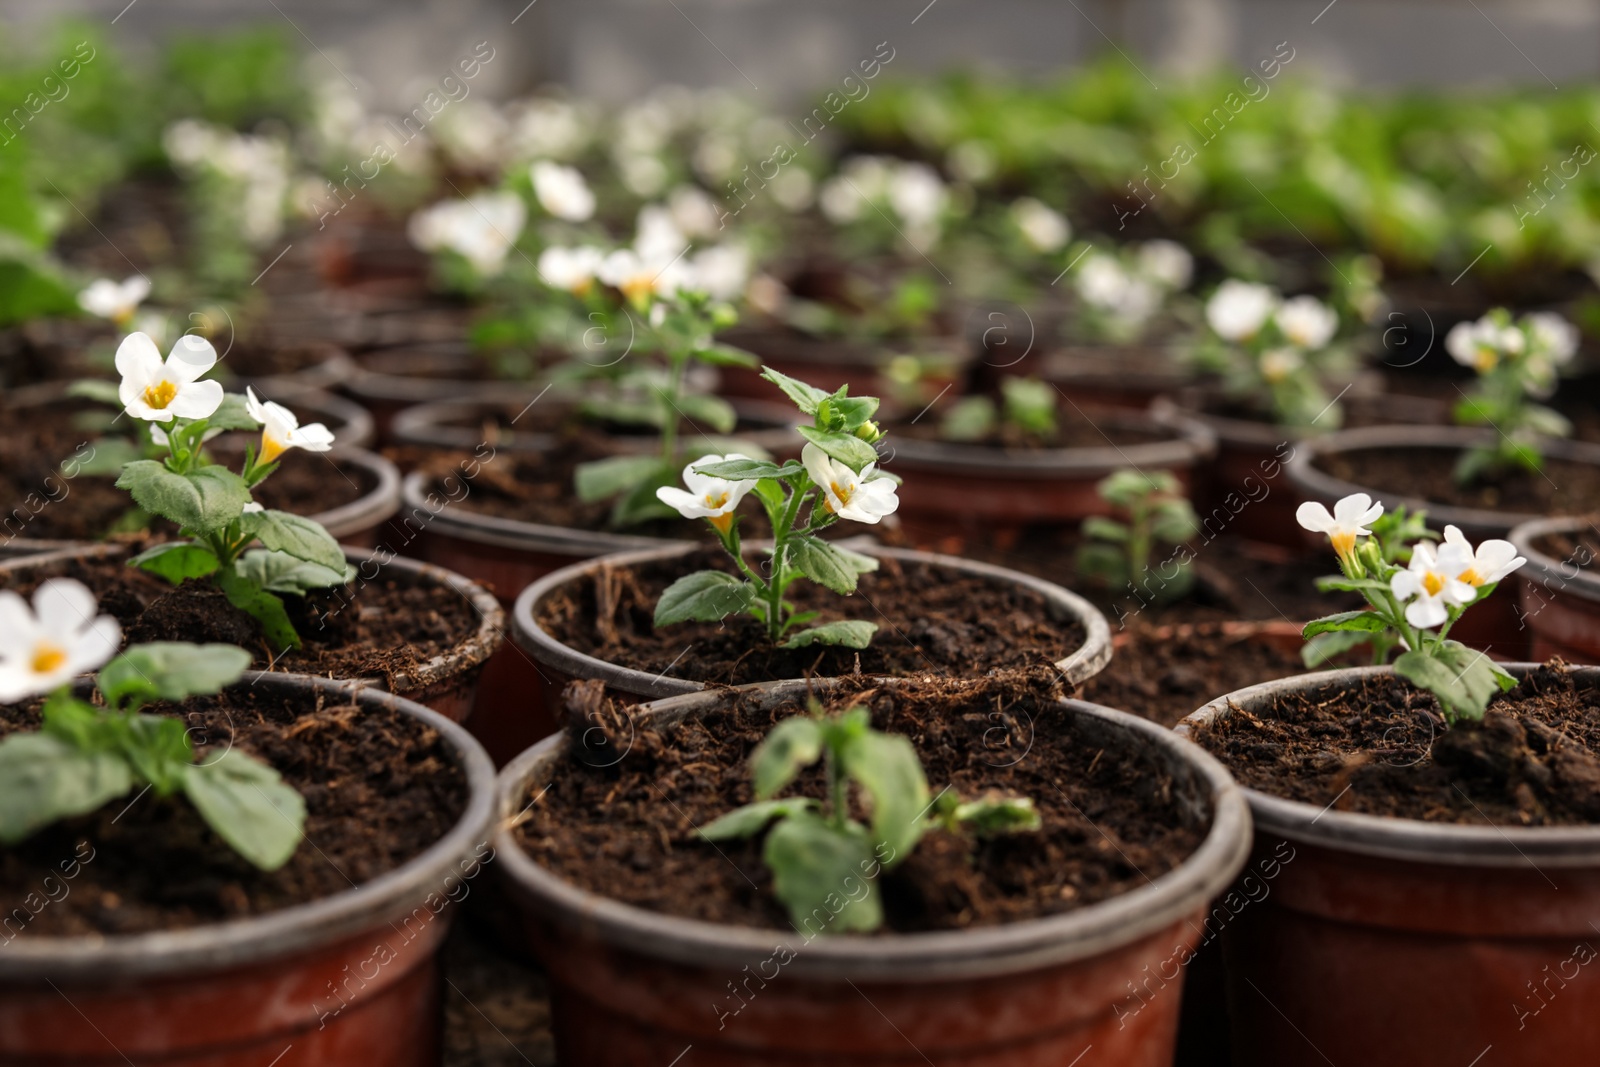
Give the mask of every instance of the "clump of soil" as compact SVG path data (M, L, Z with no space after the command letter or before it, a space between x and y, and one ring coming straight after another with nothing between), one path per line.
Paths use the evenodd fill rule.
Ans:
M1319 456L1315 464L1319 469L1343 481L1369 488L1376 493L1402 494L1447 506L1547 515L1569 515L1592 511L1600 500L1600 466L1546 456L1543 476L1518 469L1498 477L1482 477L1465 486L1456 483L1453 472L1461 451L1447 448L1409 448L1400 450L1368 449Z
M1278 700L1270 710L1256 715L1239 709L1196 734L1195 739L1218 756L1244 785L1275 796L1339 810L1435 822L1521 826L1589 825L1600 821L1600 691L1551 662L1493 701L1482 722L1446 726L1433 696L1392 675L1379 675L1346 690L1331 682Z
M413 672L425 662L462 644L478 631L479 617L470 603L450 589L428 584L392 568L359 567L356 580L340 588L313 592L305 597L283 596L286 609L304 646L275 656L252 617L236 608L206 580L191 580L176 588L160 578L127 566L122 559L65 561L44 573L36 570L0 576L0 585L31 599L34 589L49 576L75 577L97 594L101 611L119 619L127 643L161 641L220 642L240 645L254 654L253 669L303 673L327 677L382 677L391 684L395 676Z
M605 567L557 592L541 606L538 622L557 640L597 658L637 670L712 683L733 684L784 678L854 674L977 676L993 670L1046 666L1071 654L1083 644L1086 634L1076 622L1052 619L1046 600L1034 591L918 562L883 559L877 572L861 576L858 593L845 598L804 579L791 587L787 599L799 611L819 611L811 626L846 618L874 622L880 629L865 650L817 646L791 650L774 647L761 624L746 616L730 616L718 623L686 623L655 629L654 608L663 591L681 576L704 569L734 570L725 554L701 548L687 556L625 568Z
M1137 627L1124 636L1119 634L1112 662L1099 674L1085 681L1078 696L1086 700L1127 711L1170 727L1215 698L1257 683L1306 673L1306 668L1288 641L1280 642L1239 632L1230 632L1216 623L1203 623L1188 627Z
M0 901L46 901L19 930L22 937L115 935L187 928L276 911L343 892L405 864L445 835L466 809L467 778L438 734L421 722L396 713L353 706L328 706L315 694L276 695L242 685L219 695L145 709L182 719L205 757L230 745L268 761L302 796L307 804L306 838L285 867L270 873L260 871L233 852L182 797L162 799L150 793L119 798L97 812L51 825L15 846L0 848ZM39 726L36 706L0 706L0 736Z
M887 687L864 679L827 699L834 711L858 702L870 708L874 728L910 738L936 793L948 785L966 797L990 791L1033 798L1043 819L1042 831L982 840L931 831L911 857L881 877L887 931L900 933L988 926L1072 911L1136 888L1181 864L1202 841L1207 827L1193 823L1177 800L1181 787L1152 758L1111 754L1078 725L1065 723L1053 706L1050 674L1018 672L977 682L922 680ZM763 712L751 696L737 697L730 707L663 731L631 724L624 712L597 705L593 688L575 691L570 730L576 754L565 758L517 834L534 860L585 889L653 911L725 924L791 930L761 857L762 838L709 844L699 839L695 829L752 800L747 760L777 720L805 711L797 702ZM583 761L584 736L609 731L613 746L629 745L626 758ZM823 798L826 783L820 767L812 767L786 792Z

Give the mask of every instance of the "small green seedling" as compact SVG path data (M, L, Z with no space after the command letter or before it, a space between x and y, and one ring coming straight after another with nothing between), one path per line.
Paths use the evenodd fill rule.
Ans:
M1183 598L1193 586L1193 574L1188 559L1173 559L1174 575L1150 573L1152 555L1158 546L1182 546L1199 531L1198 519L1177 478L1169 471L1143 472L1127 468L1113 473L1096 486L1100 496L1125 522L1101 516L1088 517L1081 526L1087 542L1078 549L1077 566L1080 575L1102 581L1113 588L1127 588L1144 600L1171 601Z
M986 396L965 397L951 407L942 420L941 435L948 440L962 442L980 441L1008 430L1025 441L1048 442L1054 438L1058 429L1056 410L1057 394L1049 384L1035 379L1007 377L1001 383L1001 404Z

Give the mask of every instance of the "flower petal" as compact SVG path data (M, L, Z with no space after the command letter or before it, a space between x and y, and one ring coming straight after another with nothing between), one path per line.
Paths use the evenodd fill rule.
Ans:
M1326 533L1333 529L1335 521L1333 516L1323 504L1313 501L1303 502L1297 509L1296 514L1297 523L1310 532Z
M216 364L218 357L213 345L207 339L191 334L183 334L174 344L165 366L172 378L179 383L195 382Z
M1407 570L1398 572L1391 578L1390 587L1394 595L1401 600L1407 600L1417 595L1422 590L1421 577L1414 571Z
M139 331L126 336L119 346L115 356L115 367L122 377L124 389L130 382L138 392L163 372L163 361L158 348L149 336Z
M656 491L657 499L678 511L685 518L699 518L707 516L711 513L701 505L699 497L678 487L659 487Z
M83 673L100 668L115 655L121 643L122 630L116 619L110 616L97 617L89 628L81 633L69 649L69 664L72 675Z
M1443 624L1449 616L1446 609L1438 598L1425 597L1417 599L1408 605L1405 613L1407 621L1412 625L1421 628L1432 628Z
M98 614L98 605L94 594L78 580L67 578L53 578L38 586L33 598L34 609L40 633L62 640L69 643L82 630L92 625Z
M1364 525L1364 517L1370 513L1372 505L1371 497L1365 493L1355 493L1338 500L1333 510L1333 516L1341 526L1352 527Z
M694 468L701 465L707 465L723 461L727 457L714 453L707 453L687 464L682 473L683 481L692 493L699 495L713 487L715 482L720 481L712 476L695 472Z
M199 381L181 386L177 394L169 405L167 410L173 415L187 419L205 419L215 413L224 400L224 390L221 384L215 381Z

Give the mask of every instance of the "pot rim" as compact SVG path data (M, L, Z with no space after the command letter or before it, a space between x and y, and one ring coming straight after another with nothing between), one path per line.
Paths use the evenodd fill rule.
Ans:
M357 566L357 581L371 581L388 566L437 583L463 596L480 616L474 631L450 648L435 655L408 672L396 672L391 681L380 677L335 679L350 684L358 684L385 691L393 685L406 692L419 692L487 661L505 639L504 611L494 594L460 574L423 561L395 555L391 550L341 546L348 561ZM52 551L0 560L0 575L16 573L78 557L109 557L130 552L130 546L116 543L79 542ZM363 578L362 571L370 563L377 568L371 578Z
M484 379L435 378L415 377L371 369L353 357L349 371L340 384L342 388L360 401L414 404L443 399L503 399L508 383ZM361 354L367 356L392 358L409 354L470 360L473 354L471 346L463 341L436 341L377 347Z
M398 513L401 501L401 476L398 467L391 461L381 455L356 446L338 445L324 455L337 467L336 461L345 461L376 476L377 486L355 500L307 517L325 527L335 539L352 535L376 526Z
M1573 532L1594 527L1591 520L1578 516L1537 519L1519 524L1506 537L1527 561L1521 570L1524 580L1537 582L1554 591L1570 592L1586 600L1600 602L1600 577L1580 567L1575 575L1569 576L1563 572L1564 562L1537 548L1535 542L1549 534Z
M495 806L495 771L485 751L463 728L437 712L402 697L368 687L313 676L250 671L240 683L290 692L306 688L331 698L347 699L368 708L381 707L419 719L439 733L451 747L468 782L466 809L448 833L405 864L350 890L262 915L184 929L139 934L38 939L19 938L0 950L0 981L34 983L46 980L97 981L220 970L254 964L354 936L405 915L426 892L442 882L472 848L491 833Z
M401 493L403 509L413 512L420 507L431 515L425 528L465 540L507 548L572 556L577 559L587 559L600 554L657 547L676 543L664 539L548 525L471 512L448 504L433 512L427 502L429 479L428 473L417 469L404 476Z
M1130 735L1130 748L1141 743L1191 766L1210 787L1211 824L1201 844L1175 868L1127 893L1064 914L966 930L833 938L820 937L806 945L789 964L809 980L863 980L922 983L988 977L1066 964L1117 949L1173 925L1226 888L1247 858L1250 845L1250 814L1240 789L1219 762L1191 742L1135 715L1083 701L1062 699L1055 705L1068 715L1094 717ZM720 924L657 913L578 888L544 869L523 851L514 835L525 792L537 773L567 749L566 734L556 734L524 752L500 773L495 848L509 879L545 913L594 937L629 951L703 968L724 965L735 971L753 959L765 958L794 932ZM757 690L773 702L809 691L806 681L787 681L691 693L641 706L633 714L677 721L733 694Z
M708 683L670 677L616 665L578 651L555 639L538 624L536 607L557 589L603 566L624 567L686 555L699 548L701 543L687 541L653 548L614 553L580 561L539 578L519 593L513 607L513 640L536 659L570 676L604 679L612 688L653 698L686 694L713 687ZM1068 684L1075 685L1100 672L1113 655L1108 621L1091 603L1071 591L1038 578L1001 567L949 555L884 546L864 537L842 542L856 550L877 557L926 563L1033 590L1058 607L1086 630L1083 644L1053 664ZM751 542L746 548L759 548L761 543Z
M1458 451L1472 446L1495 443L1499 435L1494 430L1452 426L1376 426L1344 430L1304 441L1284 466L1291 483L1309 499L1329 503L1353 493L1363 492L1376 499L1384 498L1413 510L1427 510L1430 520L1438 524L1454 524L1478 536L1504 536L1508 529L1544 517L1534 513L1458 507L1431 502L1420 496L1382 492L1334 477L1315 467L1313 461L1325 455L1338 452L1404 448L1423 448L1444 451ZM1540 441L1547 457L1600 466L1600 444L1547 438Z
M885 465L897 462L912 468L932 467L942 471L958 471L974 475L1046 479L1098 477L1123 468L1188 469L1216 453L1217 436L1199 420L1184 416L1159 425L1174 435L1169 439L1122 446L1109 442L1104 446L1020 450L1002 447L896 437ZM1149 419L1135 413L1109 411L1102 413L1099 422L1148 432Z
M1240 788L1250 807L1257 832L1336 850L1420 864L1493 868L1592 867L1600 860L1600 827L1523 827L1442 823L1340 811L1271 795L1242 784ZM1304 674L1257 684L1214 699L1179 722L1173 731L1192 741L1197 730L1238 707L1248 709L1274 699L1279 693L1328 684L1349 685L1369 677L1393 673L1392 666L1362 666ZM1542 665L1524 662L1499 664L1518 678ZM1570 671L1600 680L1600 667L1569 667Z

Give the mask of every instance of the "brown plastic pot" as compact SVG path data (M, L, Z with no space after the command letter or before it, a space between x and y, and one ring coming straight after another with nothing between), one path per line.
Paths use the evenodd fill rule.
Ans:
M1145 412L1156 398L1178 392L1194 382L1196 376L1181 365L1173 346L1154 344L1068 345L1046 354L1037 370L1037 376L1054 385L1075 402L1084 406L1109 407Z
M849 383L852 394L882 396L892 391L882 375L896 355L914 355L924 364L923 384L938 389L961 381L974 356L958 339L935 337L914 341L873 342L814 337L785 328L751 326L736 328L718 336L721 341L754 354L763 364L830 393ZM722 396L771 400L776 387L762 377L760 369L729 367L721 369L719 392Z
M264 915L184 930L131 935L16 939L0 948L0 1064L110 1067L136 1063L143 1067L257 1067L362 1063L374 1067L432 1067L439 1062L441 999L436 956L454 915L436 904L479 871L495 808L495 778L488 757L463 729L434 711L389 694L307 676L250 672L242 684L287 696L312 690L334 702L354 702L374 713L385 711L420 720L441 735L468 782L467 808L449 833L412 860L382 876L331 897Z
M1330 508L1339 498L1361 491L1390 508L1403 504L1408 510L1426 510L1430 527L1441 530L1446 525L1456 525L1473 542L1488 538L1506 538L1513 527L1543 518L1536 514L1447 506L1419 497L1379 491L1335 478L1317 467L1317 459L1336 453L1375 450L1430 450L1457 453L1469 447L1497 443L1497 432L1463 427L1417 427L1395 426L1347 430L1308 442L1287 466L1287 477L1302 499L1320 501ZM1501 658L1522 659L1530 656L1530 633L1523 623L1515 599L1498 596L1465 615L1450 636ZM1600 466L1600 444L1551 440L1541 443L1547 457Z
M394 415L408 407L430 401L479 398L490 400L504 397L508 384L490 381L484 375L484 367L465 341L452 340L381 348L361 354L349 376L340 385L340 389L372 414L380 442L388 444Z
M1120 468L1171 472L1186 489L1196 467L1216 452L1216 441L1207 428L1194 420L1174 418L1154 428L1148 416L1115 412L1096 417L1097 424L1116 429L1169 432L1170 439L1137 444L1096 447L1025 450L895 437L883 465L905 479L898 492L898 518L910 537L918 543L935 544L947 538L984 542L1011 536L1030 525L1072 525L1091 515L1110 514L1110 508L1097 492L1097 483Z
M1574 951L1594 959L1594 917L1600 913L1600 827L1534 828L1443 824L1341 812L1244 789L1256 825L1254 855L1280 861L1268 895L1245 907L1222 930L1237 1067L1327 1063L1385 1067L1474 1063L1532 1067L1591 1061L1600 1041L1600 985L1577 978ZM1263 713L1280 694L1317 688L1319 700L1389 667L1360 667L1270 682L1224 696L1196 712L1176 728L1186 737L1212 719L1238 713ZM1600 685L1600 670L1578 668L1586 685ZM1506 668L1521 677L1536 665L1515 663Z
M672 1062L692 1046L695 1063L874 1065L932 1063L979 1067L1061 1067L1081 1061L1111 1067L1166 1067L1172 1062L1179 990L1164 991L1135 1014L1129 989L1198 938L1197 919L1237 873L1248 851L1249 822L1238 788L1213 759L1170 733L1131 715L1078 701L1060 701L1059 713L1093 734L1109 758L1151 762L1174 776L1191 817L1210 826L1199 848L1177 868L1127 894L1063 915L965 931L814 938L681 918L648 911L579 889L536 864L520 847L514 830L529 793L556 779L569 742L564 735L549 738L518 758L500 775L496 855L522 914L529 941L550 972L555 1043L561 1062L603 1067ZM668 699L637 709L641 719L662 728L694 718L730 698L727 690ZM760 686L772 706L807 692L805 682ZM793 954L780 965L773 960L782 948ZM736 1015L718 1007L742 1002Z
M472 706L481 668L504 640L504 611L492 594L462 576L436 566L399 557L383 549L374 551L346 546L345 557L357 569L355 601L359 603L360 587L378 578L385 569L430 582L438 587L440 595L465 598L480 617L476 629L465 641L409 670L384 677L362 677L337 680L395 693L458 722L465 719ZM6 587L26 577L48 577L60 572L70 560L120 559L128 554L129 547L117 544L81 544L51 552L0 561L0 587Z
M543 577L520 593L513 607L513 641L541 665L541 681L546 687L546 706L559 716L559 691L573 679L601 679L613 693L650 701L707 689L706 683L633 669L594 658L565 645L543 629L538 620L540 608L548 598L567 585L598 573L603 568L615 570L686 556L700 547L692 542L614 554L569 566ZM1075 620L1086 631L1083 645L1054 663L1066 684L1073 685L1100 672L1110 660L1112 652L1109 627L1103 615L1084 598L1049 582L1008 569L951 556L883 546L864 538L847 542L854 550L878 558L929 564L1003 584L1017 585L1041 594L1055 618ZM760 545L746 545L747 551L759 551Z
M1528 562L1516 572L1517 592L1520 606L1519 619L1531 632L1531 659L1542 662L1556 655L1571 663L1600 665L1600 572L1593 554L1582 548L1565 559L1558 559L1538 546L1545 536L1580 533L1594 529L1592 522L1581 518L1550 518L1519 524L1507 537Z

